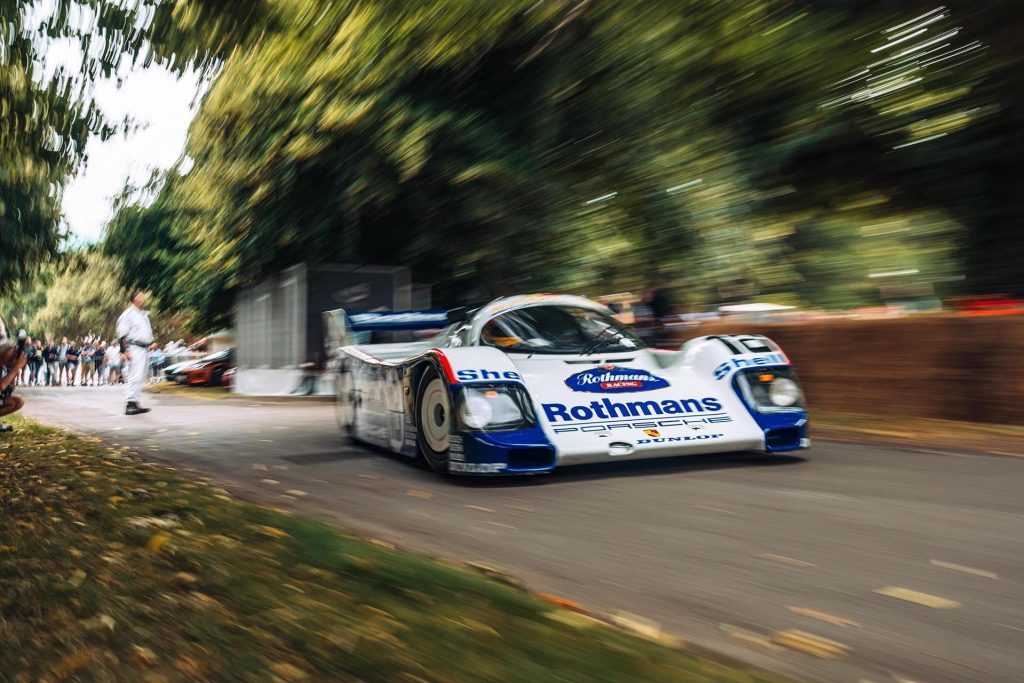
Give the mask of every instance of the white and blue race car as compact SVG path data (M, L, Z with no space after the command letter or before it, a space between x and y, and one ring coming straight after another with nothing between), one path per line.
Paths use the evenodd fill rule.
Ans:
M374 313L344 316L337 353L337 416L344 432L354 440L374 444L410 457L422 457L436 472L481 475L531 474L548 472L559 466L618 460L753 450L773 453L808 448L807 416L801 391L786 355L771 340L759 335L708 336L690 339L677 352L647 348L634 332L613 318L607 307L583 297L547 294L505 297L473 311ZM417 343L354 344L361 330L437 327L448 325L435 337Z

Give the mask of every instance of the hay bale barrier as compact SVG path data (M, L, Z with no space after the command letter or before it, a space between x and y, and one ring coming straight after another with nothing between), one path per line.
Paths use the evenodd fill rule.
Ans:
M716 321L679 335L679 341L701 335L745 333L761 333L779 343L794 364L805 390L810 411L817 410L894 417L911 417L1024 426L1024 373L1019 366L1024 355L1024 317L978 318L938 315L882 320L829 320L793 323L751 323Z

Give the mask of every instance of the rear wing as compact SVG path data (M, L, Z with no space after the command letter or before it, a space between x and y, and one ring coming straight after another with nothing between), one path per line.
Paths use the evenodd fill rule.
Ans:
M357 313L347 313L343 308L323 312L325 339L325 345L330 356L337 348L362 343L368 343L373 331L408 331L439 330L445 328L449 323L448 310L363 312Z

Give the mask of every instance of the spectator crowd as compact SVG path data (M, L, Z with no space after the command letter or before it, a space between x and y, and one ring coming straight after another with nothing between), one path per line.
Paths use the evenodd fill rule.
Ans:
M23 386L96 386L124 384L122 371L124 362L117 339L104 340L98 336L89 334L80 339L62 337L58 343L49 338L45 343L40 339L28 338L25 347L26 364L16 381ZM163 369L173 364L191 359L193 354L182 340L168 342L162 349L156 342L152 344L149 351L148 381L160 381Z

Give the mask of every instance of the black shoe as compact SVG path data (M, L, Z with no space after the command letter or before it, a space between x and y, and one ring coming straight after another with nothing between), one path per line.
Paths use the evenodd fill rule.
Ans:
M9 432L13 431L13 427L9 425L4 424L0 424L0 433Z
M150 409L142 407L136 402L128 402L126 408L125 415L131 415L144 414L150 412Z

